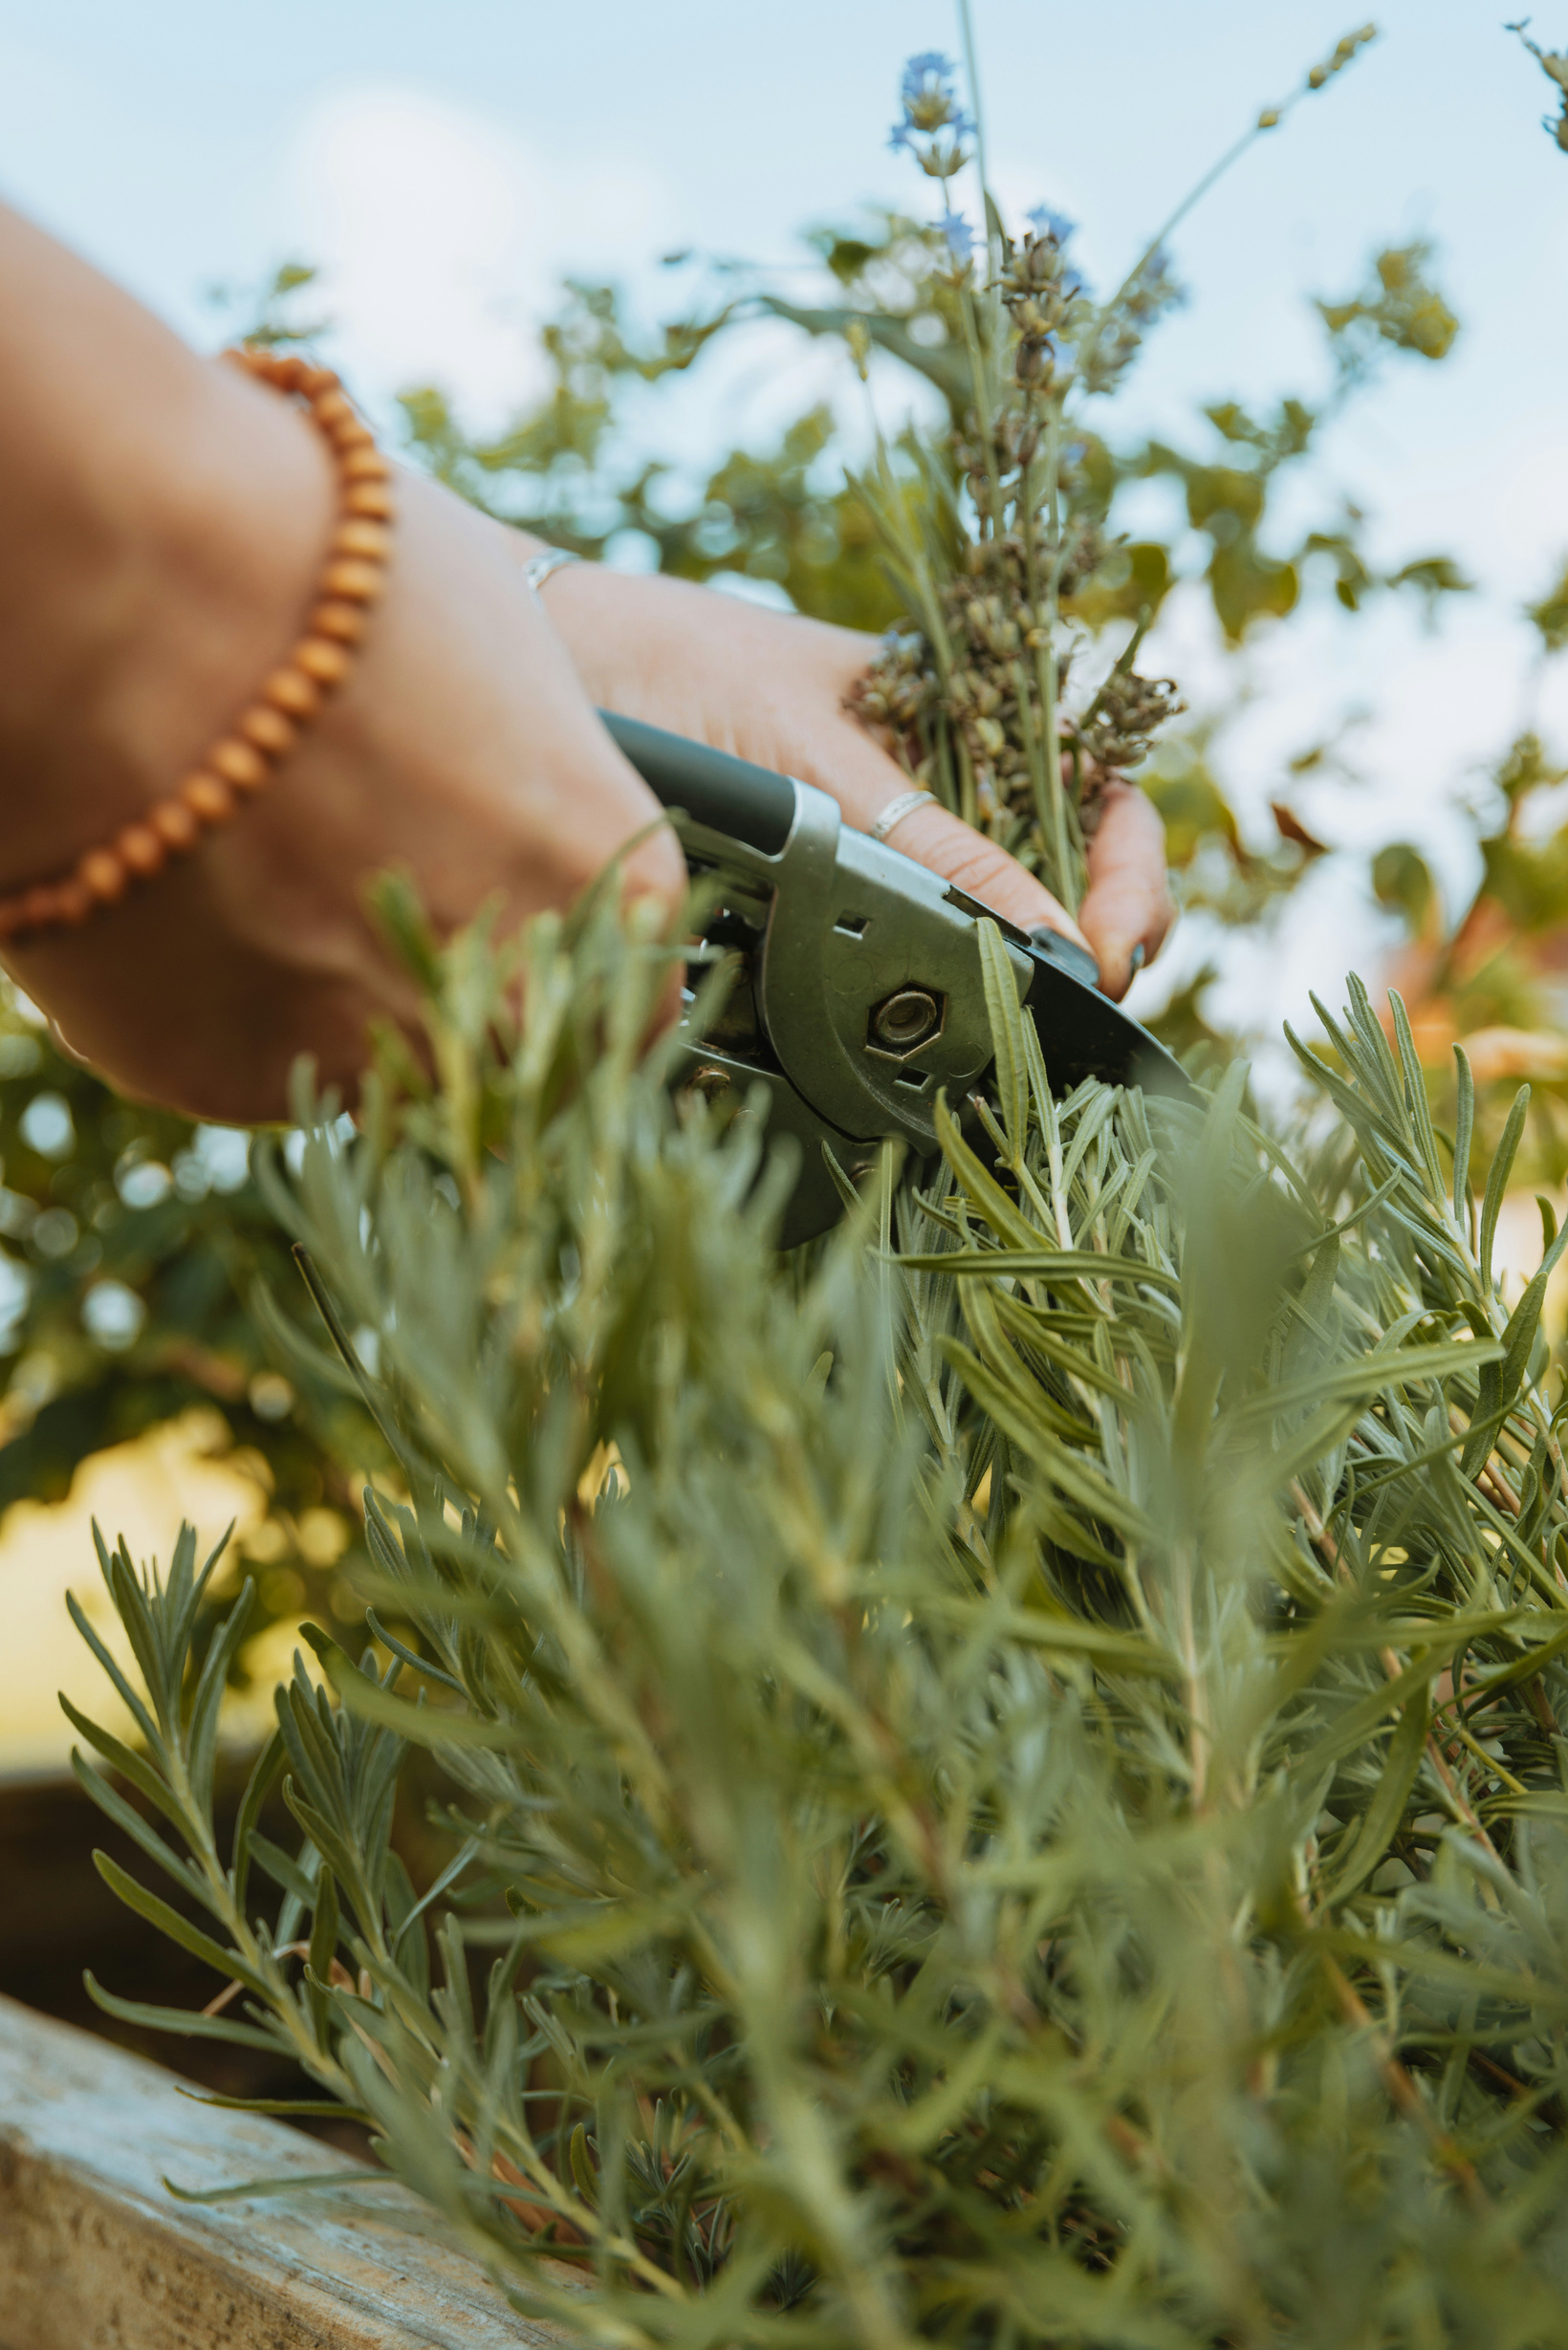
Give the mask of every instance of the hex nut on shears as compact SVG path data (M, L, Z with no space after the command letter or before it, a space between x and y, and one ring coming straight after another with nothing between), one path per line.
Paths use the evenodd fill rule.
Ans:
M903 1060L941 1032L946 1014L946 997L924 988L905 986L871 1009L867 1048L881 1057Z

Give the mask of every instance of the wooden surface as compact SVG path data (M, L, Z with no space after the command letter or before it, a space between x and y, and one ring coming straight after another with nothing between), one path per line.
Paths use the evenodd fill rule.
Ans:
M78 2031L0 1998L0 2350L496 2350L524 2343L558 2350L559 2337L511 2313L477 2266L396 2224L419 2207L396 2186L201 2207L180 2205L161 2184L164 2175L190 2188L343 2168L343 2156L270 2119L205 2109L182 2094L171 2074Z

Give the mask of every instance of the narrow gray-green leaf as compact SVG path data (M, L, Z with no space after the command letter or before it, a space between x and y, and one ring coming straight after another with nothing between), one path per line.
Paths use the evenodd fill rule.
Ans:
M1452 1047L1456 1069L1457 1103L1452 1192L1454 1215L1462 1230L1469 1229L1470 1184L1470 1163L1473 1131L1474 1099L1473 1077L1468 1056L1461 1045L1456 1042Z
M1066 1251L1046 1247L1023 1248L1009 1246L991 1250L961 1250L944 1253L903 1254L896 1260L907 1269L941 1273L960 1277L1041 1277L1061 1279L1120 1280L1147 1284L1176 1294L1181 1286L1178 1276L1135 1257L1111 1255L1093 1251Z
M1531 1099L1531 1088L1527 1083L1518 1088L1490 1169L1483 1201L1478 1253L1482 1284L1490 1290L1492 1282L1492 1256L1497 1221L1522 1135Z
M1433 1203L1443 1203L1445 1188L1426 1089L1425 1078L1405 1005L1397 990L1389 990L1388 998L1403 1072L1405 1104Z
M1423 1687L1411 1691L1400 1714L1386 1752L1383 1771L1351 1846L1337 1870L1334 1882L1322 1897L1325 1907L1342 1902L1376 1870L1400 1826L1425 1752L1427 1725L1427 1691Z
M101 1987L90 1969L82 1977L91 2001L108 2015L136 2026L179 2036L209 2038L277 2055L283 2046L280 2035L236 2021L227 2014L209 2015L199 2010L190 2011L167 2008L120 1997Z
M1026 1017L1019 1003L1017 983L997 925L988 918L977 923L977 937L986 1004L995 1055L996 1082L1003 1121L1014 1166L1020 1165L1028 1132L1028 1080L1023 1031Z
M98 1849L93 1856L95 1866L111 1890L128 1906L169 1938L223 1977L239 1979L260 1998L270 1999L269 1987L237 1952L223 1947L122 1869L109 1855Z

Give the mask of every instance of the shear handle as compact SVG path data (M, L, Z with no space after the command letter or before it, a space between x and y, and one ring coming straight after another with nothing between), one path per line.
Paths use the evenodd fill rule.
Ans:
M786 845L795 816L795 787L788 778L684 737L616 713L600 710L599 714L615 742L664 806L681 810L698 823L773 857Z

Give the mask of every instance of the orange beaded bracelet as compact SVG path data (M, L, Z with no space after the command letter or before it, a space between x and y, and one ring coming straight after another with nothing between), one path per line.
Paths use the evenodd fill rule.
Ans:
M305 633L283 664L270 672L256 695L180 788L106 843L88 850L62 880L39 883L0 901L0 942L81 924L98 908L119 902L133 883L153 878L172 857L190 852L205 831L229 821L245 798L261 791L325 698L346 676L372 605L383 592L394 511L390 468L331 370L260 348L241 347L222 355L283 394L300 398L334 456L339 483L338 513Z

